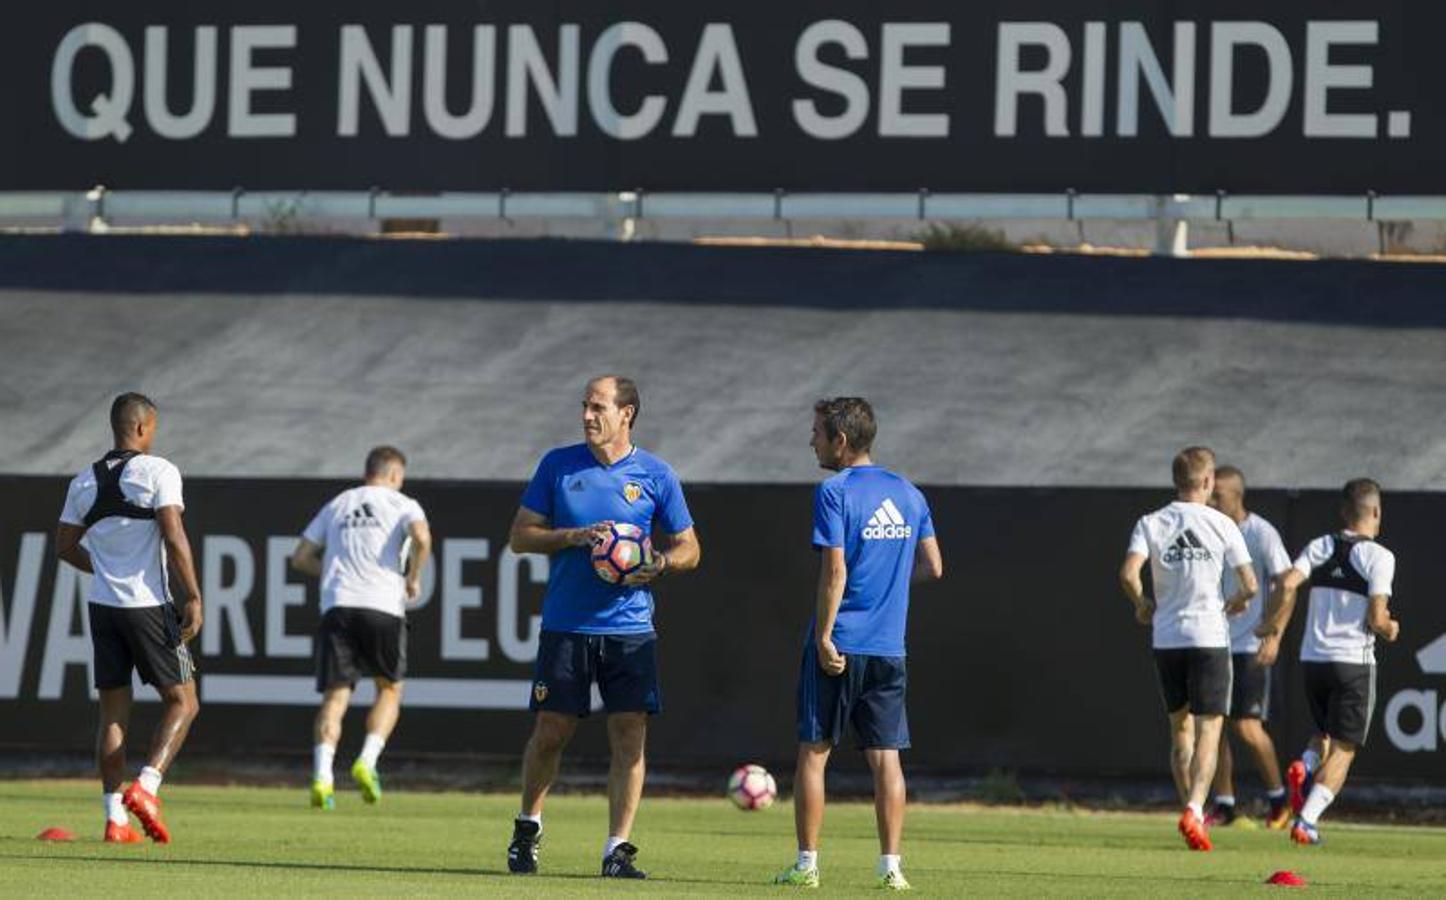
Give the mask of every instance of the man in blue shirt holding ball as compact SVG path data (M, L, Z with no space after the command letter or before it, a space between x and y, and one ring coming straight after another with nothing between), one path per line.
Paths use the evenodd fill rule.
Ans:
M536 873L544 800L557 775L562 751L590 709L591 687L596 682L606 711L611 760L609 776L609 834L603 849L603 877L645 878L633 863L638 849L627 841L642 793L647 715L661 711L652 620L651 582L663 575L688 571L698 566L700 550L680 482L668 463L632 444L631 431L641 408L637 387L630 378L608 374L589 381L582 404L584 443L553 449L544 456L525 492L511 528L510 545L516 553L546 553L551 559L530 707L536 714L534 729L524 751L522 804L508 852L509 871L520 874ZM631 523L656 538L652 559L615 585L594 573L591 548L611 537L613 523Z
M878 886L896 890L910 889L901 869L900 849L906 792L899 751L911 746L906 713L905 631L911 583L942 578L943 564L928 504L920 491L904 478L873 463L870 454L877 427L872 407L861 397L841 397L816 403L811 445L822 468L836 472L815 491L812 542L820 558L814 617L803 652L798 687L798 755L794 793L798 854L795 864L778 875L776 883L802 887L819 886L818 850L825 802L825 769L832 750L850 726L872 770L880 850Z

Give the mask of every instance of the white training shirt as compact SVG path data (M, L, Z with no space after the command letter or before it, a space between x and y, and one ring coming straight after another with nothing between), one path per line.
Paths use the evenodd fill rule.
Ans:
M1301 660L1308 662L1337 662L1357 664L1375 664L1375 634L1367 627L1368 597L1334 587L1311 587L1309 597L1309 611L1301 647ZM1352 547L1349 559L1356 570L1366 580L1370 596L1391 595L1395 564L1394 553L1374 541L1363 540ZM1326 534L1311 541L1293 564L1302 575L1309 577L1314 569L1330 560L1335 549L1335 536Z
M1194 648L1229 648L1230 633L1221 590L1223 568L1248 564L1251 558L1240 530L1230 518L1203 503L1177 501L1144 516L1136 523L1127 552L1149 557L1156 607L1153 619L1153 646L1157 649Z
M414 499L388 487L363 485L343 492L323 507L302 533L306 540L325 548L321 579L321 609L323 614L335 606L368 608L400 617L405 617L404 547L412 523L427 521L422 508Z
M1291 566L1291 560L1276 529L1268 521L1254 513L1248 513L1246 519L1239 526L1251 558L1258 585L1256 593L1243 613L1229 618L1231 650L1234 654L1253 654L1258 650L1260 642L1254 633L1262 617L1271 579L1284 574ZM1222 591L1227 600L1239 590L1238 578L1233 568L1225 568Z
M94 574L86 598L89 602L124 608L154 607L169 601L164 547L158 522L150 519L133 519L113 516L99 520L87 530L81 543L90 554ZM154 509L172 506L184 509L181 474L173 464L160 457L143 454L132 457L127 463L120 479L120 489L126 499L137 506ZM96 500L97 484L93 469L88 466L70 482L60 519L62 523L81 526ZM119 459L108 462L112 468L120 463Z

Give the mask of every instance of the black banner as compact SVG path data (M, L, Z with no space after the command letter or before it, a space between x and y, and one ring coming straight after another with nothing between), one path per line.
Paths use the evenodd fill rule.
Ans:
M1146 629L1136 625L1116 586L1116 574L1134 518L1169 499L1165 492L1142 490L934 488L928 491L945 557L946 581L916 589L909 630L911 767L949 773L982 772L994 767L1068 774L1160 774L1166 761L1167 734ZM816 561L808 544L811 492L807 486L688 486L705 553L701 571L661 584L657 610L665 709L652 723L650 757L665 764L721 766L754 758L783 765L794 747L794 689L804 630L811 613ZM206 627L195 645L203 706L188 748L200 754L306 749L317 696L312 686L311 635L318 619L315 583L288 571L285 560L306 520L344 483L319 481L190 479L186 515L207 603ZM513 756L520 752L531 718L525 713L546 567L540 558L514 556L505 539L521 486L411 481L407 488L427 509L438 544L420 608L410 615L410 671L403 718L391 745L397 753L469 752ZM94 710L89 700L89 645L79 576L54 560L51 533L65 493L62 478L0 477L6 508L0 527L0 748L85 748L92 741ZM1433 494L1388 494L1384 540L1399 557L1394 608L1403 623L1401 643L1380 647L1379 703L1370 743L1354 769L1361 775L1403 779L1438 777L1446 747L1446 615L1432 554L1443 497ZM1252 506L1279 526L1291 552L1334 525L1334 498L1329 492L1252 491ZM1295 656L1302 610L1281 654L1272 727L1283 754L1298 753L1310 731ZM595 724L579 732L578 754L604 753L604 731Z
M979 0L741 2L718 5L650 0L461 3L438 0L300 4L275 0L198 4L173 0L136 4L65 0L8 8L0 45L0 189L253 189L788 191L1176 192L1441 194L1446 138L1440 35L1446 31L1446 8L1430 3L1203 0Z

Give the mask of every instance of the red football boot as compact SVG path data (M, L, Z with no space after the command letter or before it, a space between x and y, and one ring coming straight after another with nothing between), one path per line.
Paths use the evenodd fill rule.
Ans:
M120 843L124 844L139 843L143 841L143 836L128 824L119 824L108 820L105 827L103 842L109 843Z
M1289 766L1286 773L1286 780L1289 791L1291 809L1295 816L1299 816L1305 801L1306 786L1309 780L1309 774L1303 761L1295 760Z
M164 844L170 841L169 831L161 817L161 802L158 797L143 789L138 782L133 782L125 791L122 799L127 810L139 820L146 834L155 842Z
M1213 846L1208 835L1204 822L1188 808L1182 814L1178 824L1178 828L1190 849L1198 851L1210 851Z

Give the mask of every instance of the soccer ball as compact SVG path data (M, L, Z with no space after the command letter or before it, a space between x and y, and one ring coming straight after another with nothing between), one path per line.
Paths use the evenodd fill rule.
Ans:
M591 557L595 573L605 582L616 584L652 560L652 547L650 537L638 526L628 523L613 523L606 538L594 545Z
M772 804L777 794L777 789L774 777L764 767L754 764L737 767L728 780L727 792L729 799L740 809L747 811L764 809Z

